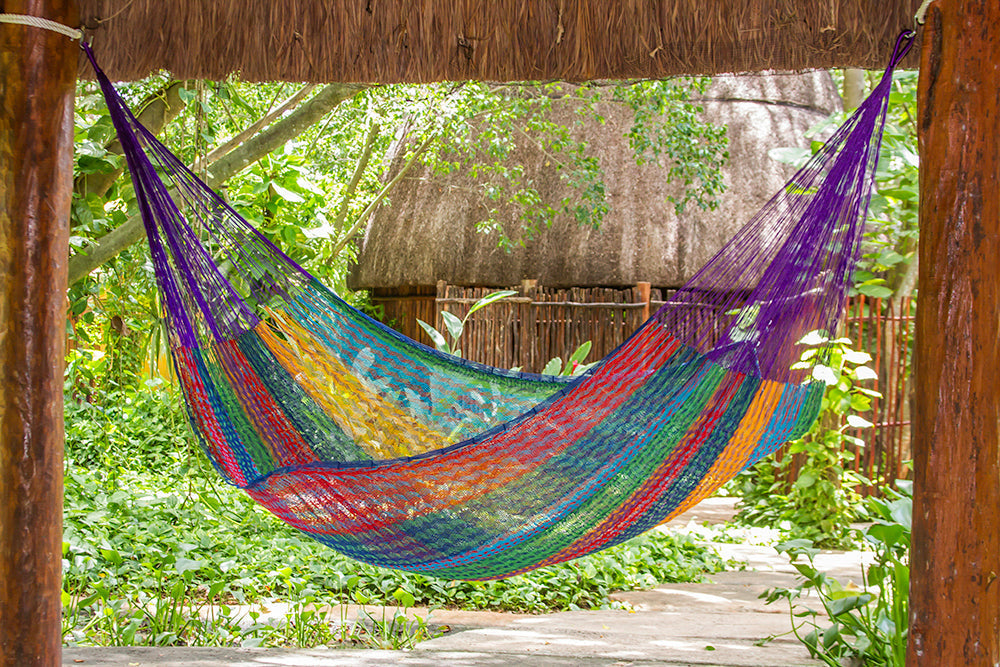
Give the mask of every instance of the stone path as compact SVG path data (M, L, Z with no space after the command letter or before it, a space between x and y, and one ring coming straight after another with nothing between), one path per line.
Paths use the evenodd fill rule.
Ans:
M757 596L767 588L795 584L795 570L771 548L732 544L715 544L722 556L748 563L748 569L715 574L710 583L662 585L652 590L614 594L615 599L632 604L634 611L576 611L537 616L437 610L428 616L431 627L449 626L448 632L409 651L156 648L65 648L63 664L90 667L323 667L391 665L447 665L475 667L501 665L644 667L655 665L702 665L720 667L795 667L817 664L793 637L783 636L758 646L765 637L787 633L790 628L788 608L779 604L765 606ZM819 567L844 582L861 579L861 554L855 552L821 554L816 560ZM675 522L685 526L690 521L720 523L732 515L732 499L709 499Z

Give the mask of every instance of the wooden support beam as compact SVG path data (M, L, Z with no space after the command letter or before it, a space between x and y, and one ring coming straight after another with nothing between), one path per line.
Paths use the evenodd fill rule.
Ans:
M0 24L0 664L6 667L61 664L61 561L62 527L63 369L68 228L73 172L74 87L79 45L65 36L31 27ZM8 13L34 15L74 26L77 20L75 0L5 0L3 10Z
M932 667L951 665L996 667L1000 662L1000 375L1000 158L997 144L1000 131L1000 4L997 0L939 0L931 5L924 34L918 97L919 148L921 164L919 302L916 324L914 438L914 508L911 561L911 620L907 664Z

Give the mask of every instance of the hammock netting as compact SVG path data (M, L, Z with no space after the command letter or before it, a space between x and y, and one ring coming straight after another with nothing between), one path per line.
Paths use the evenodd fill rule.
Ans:
M717 255L619 348L581 377L571 379L514 372L471 363L413 342L354 309L285 255L241 217L136 120L105 75L94 65L130 169L166 313L171 353L193 427L208 458L227 482L242 488L277 517L326 545L368 563L449 578L496 579L584 555L630 539L694 505L742 470L808 430L818 413L825 385L811 380L810 369L792 368L804 349L796 343L810 331L834 334L859 251L894 68L911 42L901 37L887 71L871 95L823 147Z

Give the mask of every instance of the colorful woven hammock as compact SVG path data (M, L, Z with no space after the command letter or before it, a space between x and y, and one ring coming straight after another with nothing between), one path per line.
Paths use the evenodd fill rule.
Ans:
M835 333L861 241L893 71L913 40L901 37L881 83L833 137L695 277L618 349L584 375L571 380L494 369L445 355L406 338L350 307L256 231L137 122L104 74L94 65L131 172L167 314L171 352L195 433L218 472L283 520L321 542L364 562L451 578L499 578L584 555L634 537L697 503L741 470L807 431L817 414L826 385L811 380L809 369L791 369L804 349L796 344L807 332Z

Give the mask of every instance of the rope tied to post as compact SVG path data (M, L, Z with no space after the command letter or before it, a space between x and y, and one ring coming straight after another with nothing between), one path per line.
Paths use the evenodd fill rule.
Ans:
M0 13L0 23L30 26L59 33L75 40L81 40L85 37L83 30L62 24L51 20L29 15L13 14Z
M927 11L932 0L923 0L914 17L914 22L916 26L922 26L925 24L926 16Z

